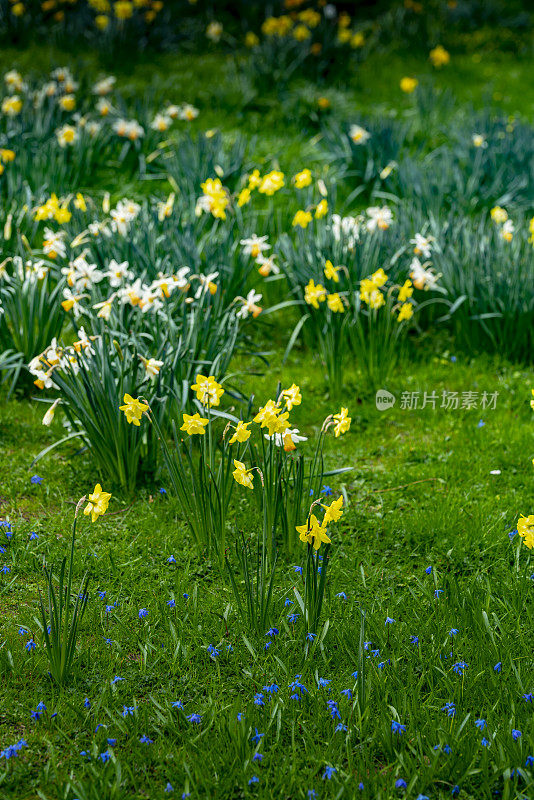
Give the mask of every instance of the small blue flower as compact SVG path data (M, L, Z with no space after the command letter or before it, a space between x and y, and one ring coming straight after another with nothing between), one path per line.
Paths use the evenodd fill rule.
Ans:
M30 639L25 645L25 649L29 652L30 652L36 649L36 644L33 639Z
M512 737L516 742L522 736L522 732L518 730L514 729L512 731Z
M265 636L272 637L272 638L276 637L279 633L279 629L277 628L271 628L266 632Z
M401 778L400 778L396 780L395 784L395 788L400 789L405 789L407 788L407 784L405 780Z
M343 732L347 731L347 725L344 724L340 722L337 725L335 728L335 732Z
M167 601L167 606L171 608L175 608L176 603L175 599L171 598L171 599Z
M294 568L294 571L301 575L302 575L303 569L301 566L296 565L292 568Z
M485 424L485 423L481 418L477 424L477 427L480 428L486 425Z
M167 782L164 792L170 793L174 791L174 787L172 786L170 782Z
M532 692L530 692L522 695L522 699L524 699L526 703L527 702L533 703L534 696Z
M485 747L489 747L490 746L490 742L487 738L483 737L481 741L481 745Z
M153 740L151 739L147 736L143 734L139 739L139 742L145 744L153 744Z
M256 744L258 744L264 736L265 735L264 733L260 733L256 727L255 728L255 733L251 738L252 741Z
M259 779L257 776L253 776L249 779L248 783L249 785L260 782L259 781Z
M336 597L341 599L345 601L347 600L347 596L345 592L340 592L335 595Z
M200 724L201 722L201 715L200 715L196 713L192 713L186 717L187 721L188 721L193 724Z
M167 563L171 564L175 564L176 563L176 559L175 559L174 555L172 555L167 559Z
M438 599L443 592L445 590L441 589L436 589L434 592L434 597Z
M91 706L91 704L89 698L86 697L83 704L85 708L90 708Z
M412 635L410 638L410 643L414 645L418 645L419 643L419 637L415 635Z
M43 480L40 476L36 475L33 475L30 480L31 484L36 485L41 485Z
M330 766L326 766L322 778L324 780L326 779L331 780L333 776L337 771L334 767Z
M477 719L475 722L475 726L480 730L484 730L487 726L487 723L485 719Z
M329 496L333 494L333 492L330 486L326 485L325 484L322 488L321 493L325 495L325 496Z
M39 535L35 532L31 532L29 536L29 539L33 541L39 538Z
M453 797L456 797L460 792L460 787L457 785L456 785L452 788L451 793Z
M265 706L264 695L261 693L256 693L254 696L254 705L262 707Z
M145 608L141 608L138 613L138 615L140 619L144 618L148 616L148 610Z
M502 669L502 662L498 662L493 668L495 672L500 673Z
M429 566L425 568L425 573L429 575L430 574L432 573L432 566Z
M391 624L395 623L395 619L391 618L392 617L387 616L385 621L385 625Z
M111 680L111 684L114 685L119 682L124 680L123 678L117 675Z
M459 629L453 628L449 631L449 636L453 637L459 633Z
M404 725L394 720L392 720L391 725L391 730L393 733L397 733L401 736L406 730L406 725Z
M262 762L264 757L263 754L259 753L255 753L252 759L253 761L261 763Z
M104 763L105 763L110 760L111 756L111 753L107 750L99 754L99 759Z
M161 495L167 495L166 489L162 487L158 490Z
M309 631L306 635L306 640L311 642L316 638L317 634L310 632Z

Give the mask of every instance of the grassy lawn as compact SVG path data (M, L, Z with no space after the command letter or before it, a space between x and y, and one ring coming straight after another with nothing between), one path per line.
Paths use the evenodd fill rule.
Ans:
M349 358L340 399L351 415L351 430L325 447L325 469L351 468L324 480L322 498L344 496L345 514L332 529L328 581L319 633L304 643L301 608L303 544L278 555L269 630L261 637L246 629L237 613L228 575L196 547L164 469L142 481L132 496L113 486L109 511L94 524L80 516L74 557L75 593L86 569L92 574L72 680L62 688L52 681L37 619L39 596L46 590L42 563L57 564L68 554L75 504L101 479L90 453L71 441L31 466L36 455L63 436L61 420L42 426L43 404L20 395L0 398L0 521L0 671L0 750L24 738L28 749L0 763L0 797L15 800L121 800L125 798L355 798L525 798L534 797L534 744L533 559L515 531L518 515L534 511L532 412L528 404L533 370L497 355L465 353L446 330L410 336L406 356L386 384L397 399L393 407L381 412L357 367ZM457 56L452 69L433 74L427 61L414 56L372 54L340 89L298 81L289 93L256 95L229 55L167 54L145 60L128 69L113 65L122 97L141 106L186 100L202 109L188 131L222 130L226 142L239 134L255 137L254 160L294 173L306 166L324 169L320 131L307 110L320 94L329 96L333 118L410 118L412 102L397 89L402 75L414 75L453 95L455 120L488 106L533 121L532 60L491 52ZM319 354L299 341L284 362L283 356L296 316L286 309L260 327L253 340L264 358L252 357L242 345L229 365L233 389L260 405L281 385L299 384L304 398L291 420L309 440L301 450L310 454L324 419L341 404L330 399ZM89 81L107 71L93 54L73 58L43 45L24 51L6 48L0 56L0 68L41 73L64 62ZM110 190L112 197L166 195L171 187L165 177L145 180L105 161L80 189L97 197ZM242 490L234 492L230 509L228 557L235 568L234 538L240 533L255 542L261 516ZM444 392L457 393L458 408L443 408ZM225 407L238 412L247 404L232 398Z

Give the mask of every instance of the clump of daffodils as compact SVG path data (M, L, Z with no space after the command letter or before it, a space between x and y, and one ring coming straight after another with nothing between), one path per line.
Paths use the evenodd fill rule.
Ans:
M329 505L324 505L320 501L316 501L313 506L319 505L324 511L323 518L320 523L315 514L310 513L307 521L304 525L296 526L296 530L299 534L299 540L312 546L314 550L318 550L322 543L330 544L331 540L327 534L327 528L330 522L336 522L341 518L342 514L343 497L341 496Z

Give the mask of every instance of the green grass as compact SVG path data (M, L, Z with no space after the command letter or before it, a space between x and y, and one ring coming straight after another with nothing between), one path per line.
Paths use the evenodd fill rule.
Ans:
M534 793L534 769L524 763L534 752L533 706L521 696L533 690L533 560L512 531L520 514L534 511L532 412L528 404L532 372L498 359L465 357L447 340L413 341L407 361L388 386L398 399L393 409L380 413L355 370L349 370L342 397L352 416L352 430L326 448L327 467L351 466L350 474L331 482L335 497L343 489L349 500L344 518L331 529L333 544L322 631L307 658L299 621L288 622L300 578L294 568L305 556L279 560L271 625L281 631L268 649L241 626L227 579L193 547L179 508L158 490L168 484L164 473L129 500L115 492L107 514L96 523L80 521L75 558L76 579L91 568L90 597L72 683L59 691L51 682L36 620L39 591L44 589L43 562L58 563L67 552L75 504L99 480L89 456L68 445L31 467L33 457L63 433L58 421L49 430L41 425L44 406L28 400L1 400L0 419L0 517L13 525L9 542L0 529L1 561L10 571L0 575L0 750L24 737L29 747L0 765L0 797L21 800L114 800L163 797L169 780L176 796L231 798L317 797L390 799L404 794L393 785L401 777L408 785L406 797L448 798L458 783L462 799L531 797ZM290 122L292 98L263 97L258 109L242 110L235 81L220 82L228 58L163 55L118 76L121 91L130 98L153 90L164 99L193 102L203 110L192 130L212 127L258 135L257 152L294 171L320 155L306 132ZM270 349L268 367L241 354L232 365L236 386L259 401L272 395L278 382L300 384L305 401L291 418L311 438L332 408L316 357L298 348L281 367L286 331L276 329L263 337ZM489 90L503 109L533 115L532 62L497 53L484 55L480 64L462 55L436 79L462 102L482 106ZM331 94L335 115L372 113L409 104L397 89L402 74L426 75L428 64L399 55L371 58L341 91L298 84L296 94ZM26 52L3 51L2 65L37 71L65 62L62 54L43 47ZM495 410L440 409L442 391L499 393ZM261 525L243 492L234 494L232 534L256 535ZM437 409L402 410L402 392L437 393ZM160 190L160 183L121 185L121 194ZM100 73L95 57L83 56L86 71ZM327 700L338 702L340 719L332 720ZM48 708L37 721L30 716L40 701ZM391 733L392 719L407 726L402 735ZM107 189L105 170L90 189ZM450 718L440 709L454 701L457 715ZM289 688L297 674L308 692ZM23 647L31 636L39 644L32 654ZM186 721L192 712L202 715L200 725ZM322 778L328 765L337 769L331 780ZM452 667L463 661L468 665L461 676ZM211 644L220 651L212 660L207 649ZM488 722L483 732L474 725L481 718ZM349 730L334 732L340 720ZM30 484L35 472L43 484ZM264 707L253 702L262 693ZM523 732L515 742L511 730Z

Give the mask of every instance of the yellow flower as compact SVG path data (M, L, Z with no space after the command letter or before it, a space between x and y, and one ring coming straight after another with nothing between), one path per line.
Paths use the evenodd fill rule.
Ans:
M405 302L401 307L399 311L398 318L399 323L405 320L409 320L413 315L413 307L411 303Z
M251 424L250 422L246 423L239 421L232 436L229 441L229 444L233 444L236 442L242 443L248 440L251 434L247 427Z
M235 469L233 472L233 476L236 481L241 485L247 488L253 489L253 483L252 470L247 470L245 464L237 460L234 460Z
M2 103L1 108L2 112L9 116L15 116L21 111L22 107L22 101L18 95L14 95L10 97L5 97Z
M0 159L3 163L7 163L11 162L15 159L15 155L16 155L14 151L9 149L0 148Z
M104 514L108 507L111 494L102 491L101 483L95 484L94 492L87 497L89 501L83 512L86 516L90 514L91 516L91 521L94 523L99 516Z
M413 293L413 286L411 280L407 279L399 290L398 299L400 303L404 303L407 299L411 297Z
M440 68L442 66L447 65L450 61L450 54L441 44L432 49L429 54L429 58L434 67Z
M534 515L530 515L527 517L521 515L517 524L517 529L520 536L523 539L524 543L528 549L532 549L534 546Z
M312 214L308 211L302 210L298 210L295 215L292 222L292 226L294 227L298 226L305 229L312 220Z
M115 15L119 20L123 20L131 18L133 14L133 3L129 0L118 0L114 4L114 9Z
M304 24L299 24L294 28L293 33L294 38L298 41L304 41L311 36L311 32Z
M258 186L258 192L272 197L273 194L284 186L284 174L280 171L274 170L263 176ZM250 179L249 180L249 186L251 186Z
M17 2L12 6L11 11L13 15L19 17L23 15L25 11L25 7L23 3L21 2Z
M197 398L203 405L214 406L218 406L220 402L220 399L224 393L223 387L215 380L214 376L207 377L201 374L197 374L196 379L196 383L191 385L191 388L197 393Z
M400 87L402 91L408 94L412 93L416 88L418 84L418 80L414 78L408 77L403 77L400 82Z
M320 219L324 217L328 212L328 204L327 200L323 198L317 205L315 211L315 218Z
M76 100L74 95L70 94L66 94L59 99L59 104L62 109L68 111L74 111L76 104Z
M78 192L75 199L74 199L73 203L75 207L83 212L87 211L87 207L85 199L83 195L79 192Z
M325 264L324 270L324 274L327 279L330 279L337 283L339 282L339 277L337 273L341 267L334 267L331 261L327 260Z
M310 169L306 168L294 176L293 180L297 189L304 188L310 185L312 181L312 177Z
M370 279L376 288L380 288L387 282L388 278L383 269L380 268L372 274Z
M299 539L305 543L312 544L315 550L319 549L322 542L331 543L330 539L326 533L326 525L324 521L321 525L314 514L311 514L306 524L301 526L296 526L296 530L299 534Z
M350 46L355 49L363 47L365 43L365 38L364 34L360 32L356 32L352 37L350 41Z
M305 288L304 300L307 304L312 305L315 309L319 309L319 302L325 302L327 293L326 290L321 284L315 284L312 278Z
M330 99L324 96L320 96L317 100L317 104L320 109L325 110L329 108L331 104Z
M251 48L256 47L259 43L259 39L257 35L252 31L248 31L245 36L245 43L246 47Z
M350 429L351 419L348 415L348 409L343 407L342 407L339 413L333 415L334 425L334 434L336 438L345 433Z
M493 221L497 224L502 224L507 221L508 215L505 209L499 206L496 206L491 209L490 214Z
M238 195L237 200L237 206L241 207L249 202L251 197L251 192L250 188L244 187Z
M140 420L144 412L148 410L149 408L148 404L143 403L137 399L136 399L127 393L124 396L124 405L118 408L125 413L128 423L132 423L136 426L140 426Z
M109 23L109 17L103 14L95 15L95 24L98 29L102 31L108 27Z
M207 418L202 418L198 412L192 415L183 414L183 424L180 429L186 432L190 435L200 434L201 435L205 434L205 427L209 421Z
M288 411L291 411L294 406L300 405L302 401L302 397L299 386L293 383L288 389L282 390L281 395L284 399Z
M336 500L334 501L328 506L321 504L325 510L325 514L323 520L323 525L327 526L329 522L337 522L341 517L343 513L341 509L343 502L343 496L341 496Z
M327 303L328 307L332 312L337 313L344 313L345 308L344 307L342 299L339 293L327 294Z
M261 407L256 415L253 419L254 422L261 425L263 427L267 418L269 418L273 413L276 414L279 410L275 402L270 398L265 405L266 406Z
M259 170L255 169L248 177L248 189L252 190L259 187L262 181Z

